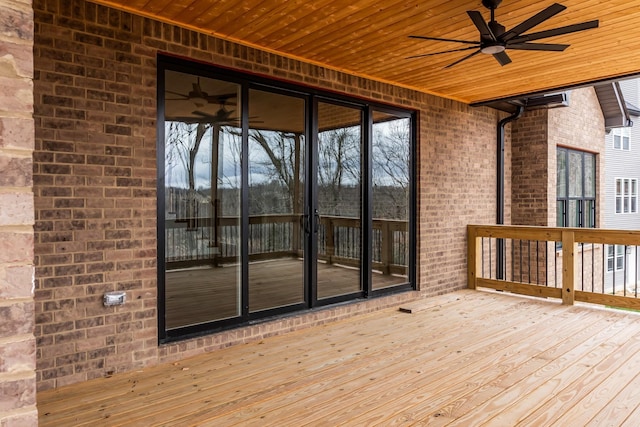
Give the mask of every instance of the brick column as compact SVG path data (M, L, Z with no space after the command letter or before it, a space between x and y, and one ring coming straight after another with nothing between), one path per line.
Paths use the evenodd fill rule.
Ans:
M32 155L34 147L33 92L33 11L30 0L0 0L0 426L37 426L35 362L36 354L34 331L33 264L34 232L34 208L32 182Z

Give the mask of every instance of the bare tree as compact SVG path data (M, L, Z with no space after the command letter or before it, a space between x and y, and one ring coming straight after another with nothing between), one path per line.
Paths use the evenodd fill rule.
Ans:
M407 209L407 203L409 195L410 171L410 143L410 128L408 119L398 119L374 125L373 154L372 158L373 168L372 172L374 189L374 215L380 217L387 218L406 219Z
M270 178L272 183L278 183L284 187L286 206L282 207L285 211L299 212L302 201L302 166L304 149L302 135L289 132L283 132L252 130L250 134L251 141L257 143L267 157L261 156L255 151L256 157L252 163L258 166L258 170Z
M357 127L347 127L324 131L319 135L318 154L318 188L322 195L322 209L326 214L341 215L345 214L343 204L349 203L349 210L353 211L353 207L357 208L345 193L346 188L358 189L360 185L360 162L360 133Z

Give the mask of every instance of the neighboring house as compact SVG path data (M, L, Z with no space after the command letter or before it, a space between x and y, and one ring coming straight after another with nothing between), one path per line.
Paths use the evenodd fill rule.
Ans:
M638 196L640 180L640 130L638 126L640 118L640 111L637 106L640 99L640 80L636 79L623 80L618 83L621 93L620 102L627 109L632 121L626 127L607 127L606 141L605 192L604 221L606 228L640 230L640 207L638 203ZM609 292L623 293L625 288L634 293L635 285L640 277L639 260L639 254L636 246L606 245L606 287Z

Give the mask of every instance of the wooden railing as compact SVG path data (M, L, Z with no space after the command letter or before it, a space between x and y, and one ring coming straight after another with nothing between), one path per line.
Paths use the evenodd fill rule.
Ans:
M169 220L165 222L166 234L166 253L167 267L171 269L191 266L213 264L227 264L239 261L240 249L239 217L221 217L215 220L208 218L193 218L186 220ZM262 215L249 217L249 260L261 260L301 256L303 248L302 215ZM360 266L361 242L360 219L332 216L321 216L318 225L318 258L326 263L353 266ZM386 220L375 219L373 223L372 260L372 267L384 274L406 274L408 262L408 227L406 221Z
M640 281L640 231L575 228L562 228L515 226L491 226L469 225L467 229L468 235L468 288L483 287L533 296L562 299L563 304L572 304L577 301L631 309L640 309L639 287ZM502 263L495 257L501 255Z
M333 216L321 216L318 237L318 258L330 264L339 264L357 267L360 265L360 244L361 240L360 227L360 220L352 218ZM408 237L407 221L373 219L372 268L381 271L384 275L394 274L407 275Z

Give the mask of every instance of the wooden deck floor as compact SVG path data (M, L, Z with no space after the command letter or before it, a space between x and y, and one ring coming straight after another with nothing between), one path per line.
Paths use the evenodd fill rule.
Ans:
M37 394L41 426L185 426L189 425L220 426L370 426L374 425L539 426L639 426L640 418L640 317L635 313L578 306L562 306L557 303L483 291L462 291L422 301L413 314L390 309L219 351L175 363L88 382Z

